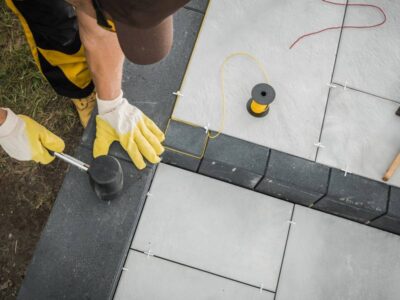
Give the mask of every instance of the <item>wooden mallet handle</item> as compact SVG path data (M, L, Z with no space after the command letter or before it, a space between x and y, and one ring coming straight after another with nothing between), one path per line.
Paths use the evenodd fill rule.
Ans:
M397 169L400 165L400 152L395 158L387 170L383 178L383 181L388 181L393 175Z

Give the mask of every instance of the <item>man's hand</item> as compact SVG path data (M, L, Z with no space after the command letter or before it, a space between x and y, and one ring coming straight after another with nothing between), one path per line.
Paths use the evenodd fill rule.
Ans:
M94 157L107 154L110 146L114 141L118 141L130 157L137 168L142 169L147 167L143 157L152 163L156 163L160 162L159 154L163 153L164 149L161 143L165 138L163 132L145 115L139 109L132 105L123 97L122 93L116 100L106 101L98 99L98 104L99 114L96 118L96 138L94 144L93 153Z
M54 157L49 154L48 150L62 152L65 146L63 140L58 137L29 117L22 115L15 115L10 109L5 109L7 112L7 116L4 122L0 127L0 146L12 157L18 160L25 161L32 160L43 164L47 164L53 161Z

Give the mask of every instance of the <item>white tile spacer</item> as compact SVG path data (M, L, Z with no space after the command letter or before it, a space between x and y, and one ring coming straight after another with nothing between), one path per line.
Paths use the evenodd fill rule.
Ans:
M291 220L288 220L288 223L292 225L295 225L297 223Z
M263 284L261 284L259 291L260 295L263 291Z
M172 93L173 95L183 97L183 93L182 95L181 91L178 90L178 91Z
M205 130L207 134L209 132L210 124L210 123L206 123L208 124L203 127Z
M238 168L234 168L233 167L232 172L235 172L237 169Z
M327 83L327 86L331 88L337 88L336 84L335 86L331 81L331 83Z
M154 196L153 195L153 194L149 192L145 195L148 197Z
M325 148L325 146L320 142L316 143L314 143L314 147L315 146L319 148Z
M346 80L345 83L343 87L343 88L346 92L348 83Z
M123 267L122 270L124 271L128 271L128 268Z
M343 169L341 170L345 172L344 176L346 177L348 173L349 175L350 173L348 169L348 166L346 165L345 169Z
M150 256L154 256L154 254L151 250L150 248L148 251L144 251L143 253L147 255L148 259Z

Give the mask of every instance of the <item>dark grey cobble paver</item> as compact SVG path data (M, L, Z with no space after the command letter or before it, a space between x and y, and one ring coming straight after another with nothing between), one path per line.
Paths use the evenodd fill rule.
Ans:
M326 194L328 186L329 172L329 168L323 165L274 150L271 151L267 169L265 176L256 188L257 191L298 204L310 206Z
M371 225L378 228L398 234L400 234L400 189L393 187L391 189L389 201L388 210L386 214L379 218L371 222Z
M246 141L222 134L217 137L217 138L209 140L205 154L200 166L199 173L232 183L240 186L252 189L254 188L264 175L269 153L269 149L265 147L251 143Z
M207 133L204 128L193 126L183 123L177 121L171 120L166 133L166 139L164 144L166 148L166 150L162 157L163 157L163 162L189 170L196 172L200 164L201 160L207 141Z
M315 204L314 207L320 210L347 218L353 220L364 223L384 214L387 210L389 186L382 183L378 182L352 174L347 174L346 177L344 172L336 169L332 169L327 195Z

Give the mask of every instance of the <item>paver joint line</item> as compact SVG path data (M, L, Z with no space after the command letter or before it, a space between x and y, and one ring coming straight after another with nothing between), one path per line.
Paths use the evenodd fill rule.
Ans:
M180 262L174 261L164 257L153 254L154 255L150 255L152 257L156 258L175 264L205 273L222 278L235 282L248 286L259 289L260 290L271 293L275 293L275 292L266 288L259 286L254 285L231 278L215 273L199 268L185 264ZM134 248L130 249L136 252L145 254L149 259L149 254L148 256L146 251L141 251Z
M388 101L395 103L399 103L400 101L398 100L392 99L385 97L372 93L368 92L364 90L358 89L354 87L348 85L348 83L346 80L345 84L337 83L339 82L334 82L335 85L343 87L344 90L348 89L351 90L368 95Z
M333 65L331 77L329 85L331 85L333 81L334 77L335 70L338 58L339 51L343 32L344 31L343 27L345 23L349 1L350 0L346 0L346 3L344 11L343 18L340 31L339 38L337 46L337 50L336 50L334 63ZM328 107L331 91L331 87L328 92L327 98L326 100L324 114L321 126L319 137L319 142L321 142L322 134L325 122ZM320 148L317 148L314 161L318 160L317 159Z
M279 284L282 271L285 257L290 234L292 224L293 220L294 213L297 205L293 205L290 221L289 219L288 223L289 221L289 225L286 240L282 258L280 268L277 282L275 290L274 299L275 300L278 293ZM294 223L295 225L295 222Z

